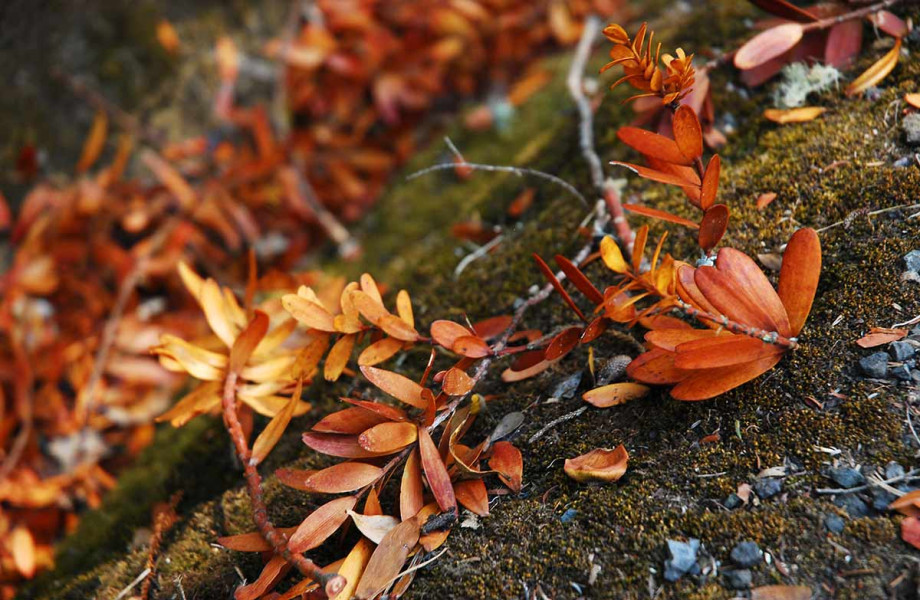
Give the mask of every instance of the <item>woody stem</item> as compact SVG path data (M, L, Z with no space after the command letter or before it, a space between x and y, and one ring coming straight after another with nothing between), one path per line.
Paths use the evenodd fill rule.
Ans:
M288 549L286 537L280 533L268 517L267 507L264 500L264 491L261 478L256 465L251 462L251 451L237 414L236 397L237 373L229 371L225 379L222 399L223 417L226 428L233 442L236 453L244 468L244 472L253 512L253 519L261 535L271 546L275 554L282 557L303 575L323 585L327 596L334 597L345 587L346 581L343 577L334 573L323 573L318 566L309 559L298 553L293 553Z
M862 18L879 11L893 6L904 1L902 0L884 0L857 10L839 15L822 19L803 25L802 30L806 32L825 29L843 22Z
M768 332L762 329L742 324L732 320L722 315L715 315L706 311L702 311L678 299L676 310L687 316L717 324L734 333L740 334L759 339L767 343L774 344L789 349L798 349L798 342L794 339L784 337L775 332Z

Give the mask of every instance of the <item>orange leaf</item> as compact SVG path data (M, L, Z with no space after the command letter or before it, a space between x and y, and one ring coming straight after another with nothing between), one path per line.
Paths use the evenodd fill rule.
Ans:
M564 471L571 478L578 482L595 481L613 482L619 480L626 473L629 455L622 444L613 450L601 448L596 449L572 459L566 459L564 465Z
M317 302L309 300L297 294L287 294L282 297L282 305L291 315L295 319L309 328L325 332L335 332L334 318L332 314Z
M757 35L747 42L735 53L734 64L739 70L748 70L759 66L783 54L797 45L802 39L804 32L802 25L795 23L786 23L766 30Z
M197 196L193 189L180 173L161 157L152 150L146 149L141 154L141 160L151 171L158 180L175 196L182 208L190 209L196 204Z
M802 107L786 109L766 109L762 115L769 120L781 124L807 122L813 120L828 110L824 107L809 106L807 107Z
M751 591L751 600L810 600L812 597L812 592L810 588L806 586L776 585L769 585L755 588Z
M347 556L338 570L338 574L345 578L346 582L345 588L335 596L333 600L349 600L353 597L359 583L361 577L365 570L374 549L374 545L369 540L361 538L356 544Z
M669 173L642 166L624 162L612 161L610 164L627 168L642 177L654 181L684 187L698 187L701 183L698 179L695 181L690 179L686 179L681 175Z
M288 547L292 553L302 553L320 545L339 528L348 517L348 511L353 509L357 501L355 496L346 496L329 501L322 505L309 514L306 518L297 528L288 540Z
M419 336L418 332L410 325L405 322L401 317L390 314L385 314L375 324L386 333L394 338L408 342L412 342L418 340Z
M588 391L584 393L583 399L590 404L599 408L605 408L625 403L632 400L644 397L648 394L649 388L644 385L628 382L611 384L596 388Z
M785 352L782 347L766 343L758 339L742 335L727 335L685 342L677 346L674 363L677 368L690 370L703 369L708 369L738 365Z
M262 552L271 550L271 544L264 538L260 532L256 531L247 533L230 536L219 537L216 543L230 550L246 552ZM292 527L288 528L278 528L278 531L286 535L290 535L297 528Z
M631 378L644 383L655 385L670 385L678 383L689 376L690 372L676 368L674 362L675 353L656 348L637 356L627 367L627 375Z
M450 478L443 461L426 428L422 427L419 431L419 447L421 464L430 488L435 499L442 511L456 511L456 500Z
M386 417L370 412L362 408L354 408L344 409L328 415L311 428L314 432L323 433L351 434L355 435L373 426L386 421Z
M729 218L729 210L725 204L716 204L707 209L699 226L698 242L700 247L707 253L718 244L726 231Z
M268 329L269 323L269 317L265 312L257 310L249 324L235 340L230 352L229 371L235 373L239 373L244 367L255 349L264 337Z
M290 399L278 413L274 416L266 427L260 434L253 445L250 463L257 466L271 451L280 439L288 425L300 400L302 389L302 380L298 380L296 389Z
M617 132L617 137L627 145L647 156L651 156L666 162L684 165L692 165L694 160L684 155L674 140L650 131L634 127L627 126L620 128Z
M256 581L252 583L239 588L234 592L234 600L255 600L261 597L275 585L287 571L291 567L282 556L273 556L265 566Z
M483 358L492 354L492 350L486 342L477 336L473 335L458 337L451 348L456 353L469 358Z
M478 336L486 340L489 340L497 338L506 332L512 323L512 317L508 315L500 315L502 316L491 317L473 324L473 332Z
M871 328L870 332L856 341L856 344L863 348L870 348L891 343L891 342L899 340L905 337L909 332L905 329Z
M340 337L333 346L326 357L326 361L324 367L324 378L328 381L336 381L344 370L351 355L356 339L355 334L347 334Z
M108 127L108 115L102 110L96 112L92 126L83 146L80 158L76 167L76 171L81 174L87 172L98 159L105 145Z
M702 129L698 118L694 110L690 106L683 104L678 107L673 116L672 124L675 140L682 154L690 160L695 161L703 156L703 142Z
M891 502L888 507L888 510L894 510L909 517L916 517L920 516L920 490L915 490L905 494Z
M387 394L401 401L417 408L426 409L427 403L423 397L423 388L417 383L397 373L369 366L361 366L361 370L365 377L375 386Z
M166 52L170 54L176 54L180 46L180 39L173 25L167 19L161 19L156 26L156 36L157 40Z
M304 479L304 489L318 493L335 494L353 491L371 484L378 480L383 473L381 468L370 464L359 462L343 462L315 472Z
M772 368L779 362L784 354L780 353L748 363L727 367L700 370L685 379L671 390L671 396L678 400L692 401L709 399L741 385L759 376Z
M406 461L402 475L399 500L400 504L400 514L401 520L405 521L415 516L420 511L424 504L420 462L418 449L414 448L409 455Z
M636 213L645 216L669 222L688 227L692 229L699 229L699 225L695 222L662 210L646 207L639 205L624 203L623 208L628 211Z
M691 341L729 334L713 330L706 330L679 328L681 329L670 328L666 329L647 332L644 339L655 348L659 348L671 352L675 352L677 346L686 342Z
M778 295L786 309L790 325L791 334L796 337L801 330L811 309L820 276L822 259L820 241L816 232L810 228L803 228L796 231L790 239L784 252L777 290Z
M432 323L430 329L430 333L435 342L447 349L451 349L454 343L458 338L471 335L471 332L465 327L452 321L446 320L437 320Z
M481 517L487 517L489 514L489 507L487 490L484 482L480 479L471 479L458 482L454 486L454 491L458 502L467 509Z
M363 432L358 437L358 444L367 451L382 454L395 452L415 442L418 437L418 428L414 423L402 422L385 422L374 426Z
M463 370L455 367L448 370L445 375L442 384L442 390L449 395L454 396L461 396L472 390L474 383L472 378Z
M382 455L382 453L367 451L358 443L358 435L347 435L331 433L306 432L301 436L305 444L312 449L323 454L344 458L368 458Z
M767 192L759 195L756 202L756 206L759 210L763 209L775 200L777 196L777 194L773 192Z
M897 64L900 55L901 45L901 38L897 38L893 48L858 77L846 88L845 93L849 97L860 93L880 83L894 68Z
M700 208L706 211L712 206L718 193L721 162L719 155L713 155L710 160L706 168L702 182L700 201Z
M761 307L768 319L767 327L762 327L768 331L776 331L785 336L790 335L790 326L785 307L764 273L754 261L744 253L731 248L723 248L718 255L716 263L718 269L730 277L734 283L734 288L745 294L752 303Z
M501 373L502 382L511 383L524 380L535 376L552 367L555 363L554 361L543 360L526 368L518 370L507 369Z
M520 451L510 443L505 441L501 441L495 443L492 447L492 454L488 461L489 467L493 470L498 472L500 480L510 489L515 493L519 493L522 485L523 461L522 456Z
M401 350L404 346L404 342L395 338L389 337L385 337L371 344L362 351L358 358L358 365L363 367L377 365L389 359Z
M905 102L915 109L920 109L920 93L906 93L904 97Z
M920 520L915 516L911 516L901 521L901 534L902 540L920 550Z
M7 542L10 551L16 568L23 577L30 579L34 576L36 568L36 552L35 543L32 535L28 529L22 526L17 526L10 532Z
M418 521L414 518L402 522L387 533L373 553L370 558L355 592L355 597L360 600L373 598L389 584L398 575L410 552L419 541L420 529Z

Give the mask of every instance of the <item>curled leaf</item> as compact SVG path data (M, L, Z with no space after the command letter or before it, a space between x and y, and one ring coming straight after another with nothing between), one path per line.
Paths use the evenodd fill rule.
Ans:
M860 93L880 83L894 68L897 64L899 58L902 43L900 38L897 38L892 49L860 75L846 88L845 93L849 97Z
M566 459L564 465L564 471L571 478L579 482L598 481L613 482L621 478L626 473L629 455L622 444L613 450L599 448L572 459Z

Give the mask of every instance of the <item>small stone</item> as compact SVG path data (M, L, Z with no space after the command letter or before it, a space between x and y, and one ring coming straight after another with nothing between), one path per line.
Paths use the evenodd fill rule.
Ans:
M902 119L902 127L904 131L907 144L912 145L920 144L920 114L916 113L911 113Z
M859 364L864 374L872 378L879 379L883 379L887 377L888 369L888 354L885 352L877 352L859 360Z
M632 358L626 355L617 355L608 360L600 369L597 376L597 385L602 386L620 380L626 373L626 369L632 360Z
M782 489L782 481L777 478L764 478L757 481L752 487L759 498L763 499L769 498L779 493Z
M731 589L740 590L744 590L750 588L752 584L752 572L748 569L742 569L740 570L727 571L725 574L728 585Z
M902 364L894 367L890 370L890 374L892 377L901 381L911 381L912 377L911 369L906 364Z
M891 461L886 465L885 470L885 476L886 480L902 477L906 474L905 468L895 461Z
M920 370L913 370L911 373L911 378L912 382L916 384L920 384Z
M902 362L910 359L915 356L916 350L911 343L902 341L896 341L889 344L888 353L892 360Z
M897 496L883 489L876 488L872 490L872 508L877 511L882 512L888 510L888 506L897 498Z
M845 522L843 518L834 513L829 513L825 516L824 525L829 532L838 534L842 532L845 526Z
M920 341L920 325L918 325L913 328L908 335L908 338Z
M581 382L582 376L582 371L578 371L562 381L556 386L551 395L553 398L562 399L569 399L573 397Z
M835 499L834 504L839 507L844 509L851 518L859 518L867 516L869 513L869 507L864 501L851 494L841 495Z
M763 554L757 543L750 541L745 541L738 544L733 548L730 555L732 560L741 567L751 567L763 562Z
M563 523L567 523L573 520L577 514L578 510L570 508L568 509L561 515L560 520Z
M904 259L907 270L920 274L920 250L912 250L905 255ZM915 114L911 116L916 116L920 117L920 115Z
M685 574L692 571L696 564L700 543L699 539L690 539L688 543L675 540L668 540L667 542L670 558L665 561L665 571L664 576L667 581L674 582L678 580Z
M739 508L743 505L743 501L736 493L731 493L726 499L723 504L727 509L732 510Z
M835 467L828 470L828 476L842 487L847 489L859 486L864 484L866 480L863 474L857 469L842 467Z

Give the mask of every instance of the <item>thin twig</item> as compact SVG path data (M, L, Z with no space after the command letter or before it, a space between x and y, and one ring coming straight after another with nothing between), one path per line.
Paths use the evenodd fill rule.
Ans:
M287 539L270 521L264 499L262 480L256 465L252 464L250 448L237 414L236 401L236 388L238 381L238 373L228 370L224 384L222 399L223 415L225 426L233 442L237 455L244 467L244 471L253 512L253 519L262 536L272 547L274 552L296 568L301 574L318 582L323 586L327 596L333 598L345 587L346 581L343 576L333 573L325 573L311 560L298 553L294 553L288 548Z
M561 416L551 421L537 432L528 440L528 444L532 444L538 440L552 428L560 424L576 418L582 414L587 410L588 406L586 405L576 410Z
M137 585L146 578L150 571L150 569L144 569L135 579L119 592L113 600L121 600L126 597L129 592Z
M532 168L474 163L464 161L459 163L443 163L434 165L408 175L406 181L412 180L432 172L459 168L468 168L479 171L512 173L519 176L529 175L550 181L561 187L579 199L584 205L588 206L589 202L576 188L564 180L554 175L541 171Z
M911 407L909 403L905 403L906 405L906 417L909 428L914 439L920 447L920 438L917 433L912 423L911 414Z
M902 0L883 0L883 1L846 13L804 24L802 28L803 32L826 29L843 22L852 20L861 19L874 13L891 7L904 1Z
M356 255L360 247L349 231L341 223L321 202L315 190L306 177L306 161L300 153L295 152L292 157L295 168L291 169L296 179L298 192L309 206L320 225L329 237L337 244L340 256L347 258Z
M866 217L871 217L901 209L905 209L910 210L920 208L920 204L902 204L896 206L880 209L866 213L864 213ZM846 219L834 223L825 227L818 229L816 233L822 233L829 230L846 223L853 216L857 216L852 212Z
M487 243L481 246L463 258L458 264L454 271L453 276L456 281L461 274L467 266L476 260L486 255L503 241L503 235L498 235Z
M861 492L869 489L873 487L877 487L881 484L887 484L905 482L920 479L917 475L920 471L920 469L914 469L903 475L885 480L871 481L867 484L850 488L825 488L817 489L815 493L822 494L849 494Z

